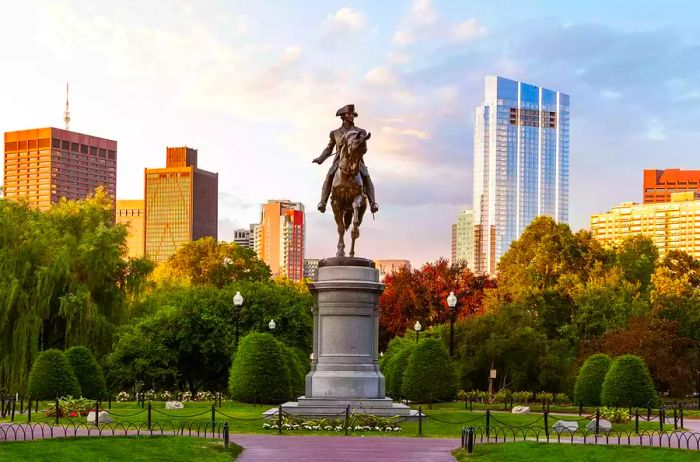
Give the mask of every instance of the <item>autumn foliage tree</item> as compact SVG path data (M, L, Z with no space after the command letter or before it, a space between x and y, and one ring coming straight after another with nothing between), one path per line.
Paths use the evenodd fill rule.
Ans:
M462 263L450 263L443 258L433 263L427 263L419 269L404 267L386 276L384 282L386 287L379 301L380 309L380 343L385 346L391 338L405 333L418 320L426 327L448 322L450 318L450 309L447 304L446 300L450 292L454 292L458 300L456 318L460 320L482 312L483 308L484 289L495 287L495 281L487 276L478 276L473 273Z

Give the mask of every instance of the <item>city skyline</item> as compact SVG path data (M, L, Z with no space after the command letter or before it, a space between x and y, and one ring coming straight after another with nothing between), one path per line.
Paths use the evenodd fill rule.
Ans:
M307 258L333 255L335 235L331 217L313 211L326 168L310 164L324 146L329 131L340 125L334 110L348 103L357 104L357 124L373 133L366 161L376 185L380 212L365 224L361 254L371 258L408 258L416 265L450 255L450 226L458 210L471 206L471 173L473 108L480 103L483 75L495 74L564 91L572 97L570 223L574 230L587 227L590 216L625 201L642 201L639 185L642 169L697 169L700 165L688 155L687 146L698 145L700 136L694 132L700 94L694 83L700 73L693 2L638 3L632 12L622 3L607 3L604 12L595 6L530 1L502 16L506 2L486 5L422 1L408 2L308 2L294 7L283 2L224 2L113 4L98 1L87 7L71 2L24 2L2 7L4 16L13 18L0 32L4 62L24 71L0 75L0 132L40 126L62 127L66 81L71 82L71 131L96 134L119 142L117 198L142 197L144 167L159 164L165 145L193 145L207 153L201 168L220 173L219 238L233 241L233 231L255 221L260 204L273 197L291 197L307 205ZM413 233L397 237L397 230L409 228ZM302 30L293 24L309 24ZM348 46L357 52L343 53Z

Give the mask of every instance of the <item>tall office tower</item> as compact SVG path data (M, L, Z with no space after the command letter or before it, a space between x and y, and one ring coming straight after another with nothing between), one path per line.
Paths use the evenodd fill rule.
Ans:
M135 258L143 257L144 253L144 238L145 212L144 208L145 204L145 200L132 200L118 199L116 202L116 223L124 224L128 230L127 241L128 257Z
M166 168L145 168L145 252L155 263L163 262L173 255L182 244L207 236L217 239L218 209L218 174L197 168L197 150L186 147L167 147L166 152Z
M315 280L317 275L318 266L319 266L320 259L304 259L303 266L304 264L304 278L306 279Z
M44 211L63 197L72 200L84 199L93 193L96 187L103 186L111 198L116 196L117 142L107 139L56 128L39 128L4 133L4 192L5 198L17 200L22 198L31 206Z
M240 228L235 230L234 231L234 237L233 242L243 247L254 249L254 243L253 241L254 237L251 229L246 229Z
M568 222L569 196L569 96L560 92L496 76L486 76L484 100L482 105L476 108L474 135L473 193L475 231L475 272L495 274L499 259L535 217L542 215L552 216L557 222Z
M259 258L270 267L273 276L285 276L291 280L301 281L304 276L305 231L304 208L303 204L284 200L271 200L261 206L261 222L259 226L254 227L254 246Z
M474 215L473 210L465 209L457 217L457 222L452 225L452 250L451 259L453 263L464 262L470 270L474 271Z
M636 235L644 235L649 237L655 244L662 259L670 250L678 250L686 252L696 258L700 258L700 193L695 191L690 192L672 193L670 201L661 203L639 204L632 202L626 202L614 207L608 212L592 215L590 219L591 234L605 246L612 247L620 245L626 238Z
M643 173L643 204L666 202L670 202L672 193L700 191L700 170L682 170L678 169L650 170L645 169Z

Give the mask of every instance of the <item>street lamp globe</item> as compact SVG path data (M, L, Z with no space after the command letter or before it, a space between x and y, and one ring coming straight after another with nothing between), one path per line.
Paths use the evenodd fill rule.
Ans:
M241 294L238 290L233 298L233 302L235 306L239 307L243 304L244 300L243 296Z
M275 319L271 319L268 325L268 326L270 330L274 330L276 328L276 324L274 320Z
M455 296L453 291L451 291L449 296L447 298L447 303L450 308L455 308L457 303L457 297Z
M416 332L420 332L422 328L422 326L419 321L416 321L415 325L414 323L414 329Z

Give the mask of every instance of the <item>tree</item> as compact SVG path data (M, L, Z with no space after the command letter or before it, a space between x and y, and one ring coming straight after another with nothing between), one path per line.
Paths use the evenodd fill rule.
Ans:
M39 354L35 361L29 376L28 385L29 396L33 399L53 399L64 396L69 396L78 397L82 393L79 384L69 363L60 351L56 349L49 349Z
M604 354L594 354L587 358L580 370L575 384L574 395L574 403L587 406L596 406L600 405L601 390L603 382L610 366L611 360L609 356Z
M248 281L269 281L271 274L269 267L257 257L254 251L234 243L218 242L212 237L206 237L184 244L165 262L159 266L153 278L159 283L182 283L196 285L209 285L221 288L233 282Z
M617 264L622 271L623 277L628 281L634 283L640 283L642 292L646 290L651 282L651 278L654 273L658 256L658 251L652 240L648 237L639 234L630 237L624 240L617 250Z
M610 407L621 407L634 406L641 407L655 404L658 399L648 370L643 360L637 356L631 355L623 355L614 359L605 377L601 391L601 404Z
M407 368L409 359L415 349L415 342L402 342L398 350L385 362L385 366L382 370L385 376L386 386L386 394L397 400L404 396L402 389L404 374Z
M661 265L652 276L652 289L650 295L650 299L653 316L663 319L674 321L678 321L678 332L682 336L700 340L700 287L692 281L695 277L689 263L684 273ZM675 267L679 269L679 265Z
M675 278L683 276L687 277L692 286L696 287L700 286L700 260L696 259L691 255L686 252L677 250L671 250L664 257L659 266L668 269L671 276Z
M458 381L457 372L445 346L439 339L429 338L419 342L410 356L406 370L403 377L402 388L403 395L410 400L426 402L430 400L442 401L454 399L458 388Z
M106 392L105 378L100 367L91 352L86 348L82 346L76 346L70 348L63 353L73 370L80 387L83 397L93 399L99 399L103 398Z
M252 333L244 337L231 367L229 382L229 390L233 398L245 402L256 402L279 403L292 398L292 386L288 356L283 345L269 333Z

